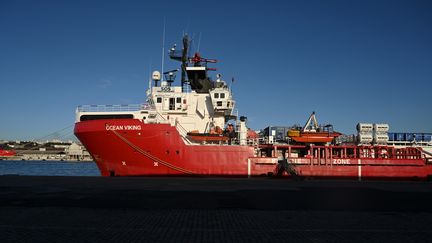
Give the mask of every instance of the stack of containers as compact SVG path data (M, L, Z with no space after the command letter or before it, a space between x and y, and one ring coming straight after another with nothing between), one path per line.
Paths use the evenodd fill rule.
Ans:
M411 142L431 142L432 140L432 133L388 133L389 141Z
M395 138L396 141L406 141L406 137L408 137L404 134L406 133L396 133Z
M389 131L388 135L389 141L395 141L396 139L396 133L390 133Z
M428 133L424 134L423 138L425 142L431 142L432 140L432 134Z
M424 134L420 133L416 133L413 135L413 139L418 142L425 140L424 139Z
M359 145L360 144L371 144L373 140L373 125L370 123L358 123L357 125L357 129L358 134L357 136Z
M403 138L399 141L407 141L412 142L414 139L414 134L412 133L403 133Z
M373 143L376 144L387 144L387 143L389 139L388 133L389 129L389 125L388 124L380 123L375 123L377 124L373 124Z

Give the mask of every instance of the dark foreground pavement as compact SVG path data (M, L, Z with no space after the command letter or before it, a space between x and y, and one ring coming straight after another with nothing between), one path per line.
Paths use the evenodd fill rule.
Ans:
M247 179L200 178L132 178L0 176L0 242L271 242L432 242L432 182L366 182L344 181L298 181L265 178Z

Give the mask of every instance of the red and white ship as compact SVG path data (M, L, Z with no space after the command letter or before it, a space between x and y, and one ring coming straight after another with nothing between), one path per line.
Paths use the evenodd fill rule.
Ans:
M209 77L208 71L215 70L207 66L217 60L203 58L197 53L192 57L188 57L189 40L186 35L183 40L183 50L177 51L174 46L170 52L170 58L181 62L181 86L173 86L177 69L163 73L165 80L157 70L151 75L154 83L147 92L147 103L142 105L96 106L81 106L77 108L76 115L75 134L93 157L103 176L249 176L272 175L286 176L348 178L426 179L432 176L432 161L421 147L356 144L338 145L329 142L341 134L335 133L318 134L313 131L303 131L297 136L292 137L296 144L282 144L263 142L247 127L245 116L238 119L234 114L235 103L230 88L220 75L214 81ZM303 137L307 140L295 140Z

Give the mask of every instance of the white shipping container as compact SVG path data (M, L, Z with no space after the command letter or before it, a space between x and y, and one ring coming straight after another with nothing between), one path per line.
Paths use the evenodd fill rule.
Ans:
M373 139L373 135L369 133L361 133L359 134L358 135L358 142L361 144L368 144L372 143Z
M373 124L371 123L358 123L357 126L357 131L360 133L371 133L373 130Z
M389 138L387 134L374 134L374 138L373 140L375 144L387 144L387 143L389 139Z
M387 124L381 123L377 123L373 125L375 133L387 133L389 130L389 125Z

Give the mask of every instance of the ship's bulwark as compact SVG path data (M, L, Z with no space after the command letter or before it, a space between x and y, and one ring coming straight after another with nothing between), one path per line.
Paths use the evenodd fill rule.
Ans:
M103 176L228 176L245 177L267 175L272 174L277 175L281 168L276 157L261 157L256 155L255 151L256 147L235 145L189 145L185 143L176 128L168 124L145 124L137 119L113 119L111 120L98 120L79 122L75 124L75 134L93 156ZM329 178L376 179L426 179L432 175L432 167L423 157L405 159L391 159L357 158L342 160L342 165L337 161L312 158L306 158L292 159L290 168L283 168L283 173L278 174L286 176Z

